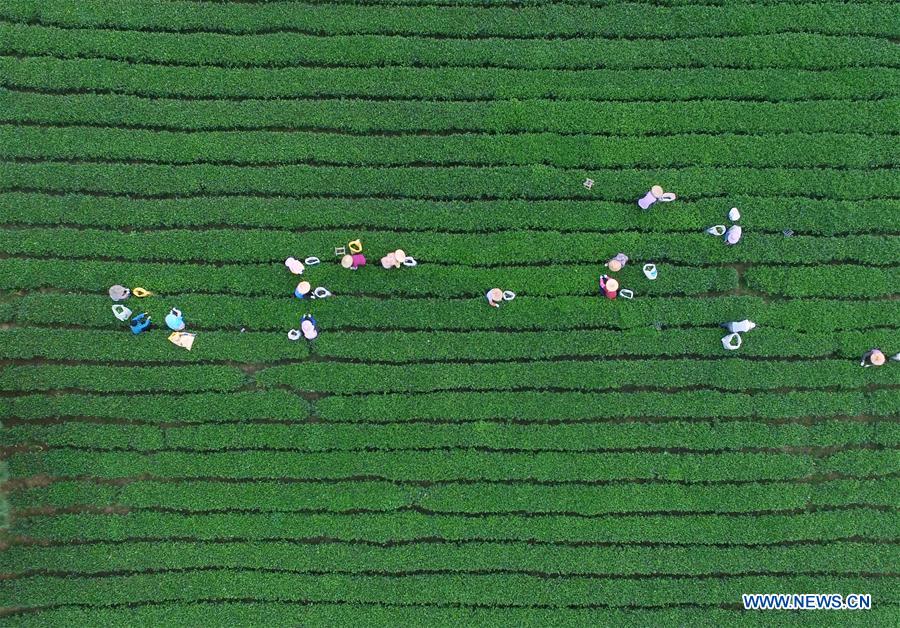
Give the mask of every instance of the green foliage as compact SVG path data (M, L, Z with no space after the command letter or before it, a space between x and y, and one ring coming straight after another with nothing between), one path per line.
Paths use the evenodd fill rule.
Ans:
M162 164L212 163L250 165L286 165L300 163L385 166L422 165L479 165L494 166L544 164L566 168L667 168L688 164L700 166L881 167L896 165L900 159L893 148L894 137L845 134L722 135L682 135L663 137L610 137L591 135L532 134L380 135L361 136L318 133L287 133L270 131L173 133L169 132L76 127L60 128L0 126L0 156L9 158L135 161Z
M477 281L477 271L512 272L520 265L543 263L533 271L545 276L557 269L573 274L566 266L575 263L591 265L595 277L605 270L600 262L626 249L634 260L617 275L625 281L640 282L644 291L657 289L658 283L690 283L678 273L689 272L692 277L727 269L695 266L703 264L751 262L789 264L839 261L867 263L880 266L900 263L900 244L897 237L862 235L835 238L771 235L753 235L734 248L707 234L640 233L636 232L576 234L561 232L502 232L487 234L398 233L393 231L355 233L347 229L319 231L308 235L300 245L295 234L285 230L167 230L147 232L118 233L92 229L25 228L0 230L0 246L11 253L35 256L88 257L103 256L115 261L232 262L225 270L248 263L271 262L267 270L251 265L249 269L279 279L293 289L293 279L281 262L291 254L303 259L306 255L296 250L301 247L324 260L324 265L309 269L309 280L339 282L352 286L373 283L385 277L403 277L406 284L411 276L428 287L427 273L449 273ZM370 266L354 273L340 267L333 255L333 247L356 237L363 237ZM401 248L422 263L413 271L385 273L377 262L383 254ZM658 282L647 282L640 270L643 261L678 263L679 267L662 266ZM21 272L15 266L2 275L16 276ZM123 265L123 274L135 266Z
M789 133L799 132L890 133L896 131L900 100L889 96L876 100L853 101L853 107L840 107L833 101L766 102L722 100L647 101L629 102L519 98L491 101L397 100L375 101L363 99L268 100L256 99L235 101L149 98L116 94L46 94L0 88L0 103L6 120L159 128L176 130L256 129L277 128L294 130L317 129L359 133L386 131L552 132L570 134L617 134L653 136L670 133Z
M583 200L576 204L568 201L446 201L363 198L351 199L216 198L160 199L101 198L76 194L55 195L35 193L0 192L0 203L8 215L8 220L19 225L77 225L91 227L219 227L225 223L234 227L303 228L309 237L324 228L369 233L386 230L484 233L505 230L530 230L571 232L582 231L613 237L638 237L631 233L700 231L723 219L725 206L735 205L745 209L741 223L756 236L766 235L765 241L776 250L791 251L796 245L791 241L779 242L768 237L790 225L798 234L818 235L891 233L895 226L894 214L900 211L900 201L885 199L858 201L776 198L730 195L726 198L689 199L679 204L678 212L668 212L663 220L652 212L639 212L633 200L620 202ZM354 228L347 229L348 215L353 217ZM705 244L706 255L718 250ZM746 241L758 251L753 238ZM728 255L740 255L742 251L731 251ZM798 203L804 211L797 213Z
M273 625L287 617L299 623L311 625L348 625L358 621L362 615L368 624L389 626L422 624L433 625L470 625L474 623L497 625L508 622L517 625L547 625L580 627L586 625L631 625L645 622L652 625L725 625L736 622L748 624L755 621L764 626L762 619L748 618L744 611L716 607L672 608L583 608L487 607L391 606L357 603L324 604L254 601L190 602L161 602L143 606L109 607L92 607L87 610L77 607L65 607L15 617L19 626L62 626L83 625L95 622L110 625L133 623L143 625L157 625L172 622L178 625L232 626L239 625ZM832 611L807 611L790 619L794 625L820 625L832 618ZM890 624L896 612L893 606L875 606L865 613L865 618L880 625Z
M2 416L23 419L85 417L156 423L181 422L220 422L241 421L249 419L302 420L309 416L309 404L296 395L281 391L265 392L210 393L171 395L132 395L124 396L77 394L70 394L62 396L34 394L3 398L0 404Z
M896 353L900 191L896 140L900 127L900 25L890 2L663 0L379 0L318 2L8 0L0 5L0 389L2 571L0 601L6 622L27 625L407 625L716 626L773 621L738 611L741 592L870 592L876 608L864 614L787 613L777 620L790 625L896 624L900 397L897 365L862 370L858 358L874 346ZM107 288L118 283L156 293L125 303L160 322L171 307L180 308L198 341L190 353L170 344L160 326L136 337L111 314ZM297 301L283 259L320 256L303 278L334 292L329 300ZM617 276L637 298L610 302L596 293L603 262L621 251L632 260ZM732 248L702 231L723 222L729 207L740 207L744 238ZM361 237L370 265L354 273L338 267L331 251ZM720 323L748 318L758 323L737 353L724 351ZM384 272L377 258L399 246L420 261L415 269ZM322 333L311 343L286 338L303 313L315 313ZM655 183L679 196L642 213L634 203ZM484 292L495 285L519 296L496 311L486 305ZM641 275L645 261L659 266L656 282Z
M292 538L332 538L351 541L366 540L382 543L438 538L459 542L470 539L525 542L534 541L562 544L580 543L767 544L809 540L831 541L854 537L876 540L891 539L895 533L896 515L883 509L860 507L834 510L822 509L793 514L762 513L757 515L689 514L674 516L664 514L579 516L565 515L524 516L487 514L478 518L466 515L431 515L418 512L341 514L233 513L192 514L144 511L116 515L63 513L49 517L15 519L12 530L47 539L70 541L75 539L120 540L136 537L158 538L162 535L203 540L230 538L269 540Z
M696 197L720 196L726 193L801 196L814 187L819 195L834 199L866 199L900 196L900 183L889 169L763 168L734 168L688 167L668 169L627 170L611 169L592 172L539 165L516 167L419 167L379 168L299 165L258 168L218 165L171 166L136 164L7 163L1 173L0 184L6 188L45 191L147 196L263 195L304 197L313 196L355 196L362 188L368 196L435 199L524 198L534 199L587 198L593 194L581 185L584 175L591 175L599 192L592 195L607 200L634 200L647 192L647 181L659 181L672 190L690 189ZM612 195L602 190L622 190Z
M53 547L25 552L15 547L7 557L12 565L21 568L53 569L60 564L70 565L70 570L85 574L106 570L166 569L176 565L188 568L217 567L276 569L284 566L285 556L290 556L292 570L315 570L322 564L346 565L349 571L405 572L407 565L418 565L421 569L465 572L475 570L509 570L566 574L646 574L663 573L693 575L763 571L789 571L820 572L841 570L870 571L883 569L900 558L896 547L836 542L828 553L815 545L747 548L733 547L558 547L551 554L521 543L507 547L497 543L429 544L402 545L388 548L330 543L305 546L281 542L267 543L241 543L135 542L119 547L110 555L111 548L103 544L83 548Z
M703 98L728 98L776 101L791 101L811 98L826 99L872 98L896 94L900 81L900 71L892 67L850 68L829 70L687 68L651 69L548 70L444 67L436 68L400 67L351 68L341 67L249 68L190 67L144 64L92 59L17 58L0 56L0 68L7 86L22 89L42 87L51 76L56 89L75 90L95 89L114 93L163 98L271 98L334 97L460 100L558 97L567 100L663 100L662 95L677 94L676 100Z
M23 605L86 604L121 604L155 600L242 599L252 590L255 599L271 601L294 600L298 601L437 604L522 605L524 600L539 604L551 601L562 605L585 604L611 604L616 607L638 605L670 605L677 602L695 604L728 604L747 591L769 591L781 586L785 592L831 591L868 591L874 599L889 599L895 590L890 578L873 579L856 576L729 576L713 579L674 578L661 575L652 577L653 587L643 580L602 577L543 578L537 575L475 574L408 574L346 575L331 573L292 571L272 572L216 569L208 571L177 571L154 574L143 573L85 578L71 578L64 576L35 575L27 578L0 581L0 602L8 606L15 602Z
M474 422L457 424L419 424L412 430L401 424L372 424L362 430L349 424L296 422L280 423L207 423L187 425L155 424L116 425L98 419L98 423L63 422L51 425L27 422L7 429L4 434L9 445L48 445L56 447L105 448L125 448L137 450L159 450L165 445L179 449L206 450L261 448L286 449L311 452L410 449L470 449L544 451L636 450L650 448L714 450L777 448L781 447L806 448L900 444L900 425L886 418L875 421L822 420L811 425L743 420L715 422L689 421L644 422L640 421L520 425L513 423Z
M422 392L457 389L470 391L517 390L577 390L596 391L641 388L674 390L697 387L747 392L756 389L854 389L869 384L900 384L900 374L887 369L879 369L879 373L870 375L851 360L825 360L813 362L766 362L737 359L711 360L671 360L535 361L519 364L425 364L395 366L318 362L269 367L257 374L257 381L264 386L286 386L308 392L350 394L396 392Z
M646 40L583 38L556 41L545 39L465 39L362 35L325 37L285 32L241 37L206 33L178 34L163 32L45 28L40 26L0 25L3 52L76 58L85 56L124 61L198 65L221 65L229 67L319 65L374 66L387 65L547 68L638 68L706 65L716 67L798 67L814 69L853 66L895 65L898 57L890 42L882 38L838 36L799 33L721 38L698 38Z
M79 365L75 366L42 365L38 366L9 366L0 371L0 391L26 391L79 389L105 393L118 392L150 392L161 391L174 393L212 390L219 391L236 390L248 382L246 376L239 368L207 365L201 366L129 367ZM168 348L174 352L178 348L171 344Z
M704 391L662 393L648 392L565 393L547 392L445 392L414 395L387 394L376 396L333 396L322 399L316 404L317 413L323 418L336 421L457 421L502 420L553 421L564 417L568 420L590 420L629 417L654 417L707 418L748 417L772 419L812 416L820 417L869 414L886 415L900 411L900 396L890 389L870 393L802 392L741 394Z
M364 4L345 4L329 6L326 10L315 4L266 3L249 11L239 4L182 2L173 3L163 0L145 0L111 5L103 0L59 0L50 4L34 0L9 0L3 4L0 15L23 22L31 18L48 24L88 26L113 26L127 29L206 30L239 34L247 34L269 29L301 29L305 32L327 34L358 33L401 33L415 35L451 34L460 36L509 35L541 37L590 34L626 37L721 35L725 33L775 33L787 30L804 30L817 33L895 35L900 32L889 4L863 2L848 4L838 2L733 4L722 7L697 5L669 7L635 3L624 3L605 6L558 4L524 7L512 7L368 6Z

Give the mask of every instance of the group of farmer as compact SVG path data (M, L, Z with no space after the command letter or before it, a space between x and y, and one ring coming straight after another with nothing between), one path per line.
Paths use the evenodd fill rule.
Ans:
M112 307L113 313L121 322L130 319L129 326L134 335L140 334L150 326L151 318L147 312L140 312L132 318L132 311L120 303L132 295L139 297L152 296L150 292L141 288L130 289L117 285L110 288L109 295L115 303ZM348 243L346 247L335 247L335 255L340 257L340 266L353 272L367 265L361 240L357 239ZM172 343L190 350L195 334L184 333L185 324L181 310L172 307L164 322L173 332L169 338ZM727 214L732 226L717 225L706 230L710 234L723 237L727 245L737 244L742 235L740 224L735 224L741 217L738 208L732 208ZM752 321L745 320L722 324L731 334L721 339L725 350L735 350L741 346L741 335L757 326ZM616 277L603 273L598 282L600 293L608 299L615 299L619 296L629 299L634 297L632 290L622 289ZM308 312L301 317L299 329L291 329L288 334L290 340L306 339L313 340L318 337L318 323ZM400 248L386 253L379 262L384 269L394 269L417 266L417 262ZM674 193L666 192L659 186L653 186L637 203L645 212L657 202L668 203L678 198ZM332 295L324 286L313 289L309 281L299 281L294 290L294 296L299 299L321 299ZM502 304L515 298L514 291L492 288L486 292L485 297L489 306L499 308ZM290 257L283 262L292 274L303 275L307 266L319 265L320 261L317 257L308 257L303 261ZM881 349L873 348L864 354L861 363L863 367L884 366L889 359ZM622 252L605 262L608 273L619 273L627 264L630 258ZM653 264L644 264L643 273L651 281L657 279L657 267ZM593 180L587 179L583 185L590 190L593 185ZM894 361L900 361L900 353L889 357Z

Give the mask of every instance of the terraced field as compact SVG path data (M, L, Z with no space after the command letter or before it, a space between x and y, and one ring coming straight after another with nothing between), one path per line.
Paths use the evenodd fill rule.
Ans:
M860 369L859 357L871 347L900 352L900 53L897 3L808 1L424 0L359 1L5 0L0 7L0 395L6 480L0 573L0 623L20 625L451 624L558 625L900 624L900 363ZM872 611L743 612L740 593L870 593ZM156 296L124 302L158 324L137 337L111 315L107 288L116 283L152 290ZM281 263L289 256L323 258L303 276L335 294L312 303L291 297L297 279ZM636 298L610 301L596 293L603 262L621 251L632 257L619 276ZM180 308L197 339L190 353L169 343L161 321L171 306ZM703 232L739 206L745 237L733 247ZM334 262L333 248L361 237L370 265L351 273ZM736 352L723 350L719 323L747 318L759 323ZM634 202L657 182L680 197L642 213ZM318 340L290 342L285 334L309 311L320 323ZM385 271L377 259L398 247L417 258L418 267ZM483 294L496 286L519 295L498 309L488 307ZM644 279L643 263L656 262L659 279Z

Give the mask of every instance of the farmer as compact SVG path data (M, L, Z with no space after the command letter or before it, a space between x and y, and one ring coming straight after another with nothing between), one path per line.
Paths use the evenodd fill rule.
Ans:
M131 292L128 288L117 284L110 287L108 292L110 297L113 301L121 301L126 299L130 296Z
M619 284L617 280L609 277L605 275L600 276L599 284L600 288L607 298L612 299L616 299L618 288L619 290Z
M304 266L302 262L293 257L290 257L285 260L285 266L289 269L292 274L302 275L304 271Z
M611 272L616 272L620 271L629 260L628 256L622 253L618 253L615 257L608 261L606 265Z
M302 299L307 296L311 289L311 284L306 281L302 281L296 286L294 294L296 298Z
M182 331L185 327L182 312L176 308L172 308L169 313L165 318L166 325L172 330L177 332Z
M486 298L490 306L494 307L499 308L503 300L503 291L498 288L493 288L486 293Z
M884 365L886 360L885 355L880 349L873 349L866 353L863 357L860 365L867 368L873 366L880 366Z
M400 268L400 263L397 262L396 257L394 251L381 258L381 264L385 269L396 268Z
M151 323L151 319L145 311L131 319L130 324L131 330L134 335L140 334L144 330L149 327Z
M387 269L392 268L400 268L407 261L408 257L402 249L395 250L397 251L389 253L382 258L381 261L382 266Z
M646 195L637 201L638 205L645 211L652 205L658 201L669 202L676 200L676 195L673 193L665 193L660 185L654 185Z
M316 320L308 313L301 318L301 331L307 340L313 340L318 336L318 332Z
M357 270L361 266L366 265L366 259L363 254L356 253L358 254L348 254L343 256L341 260L341 267L352 270Z
M732 333L745 333L755 328L757 324L747 319L740 321L723 323L720 326Z

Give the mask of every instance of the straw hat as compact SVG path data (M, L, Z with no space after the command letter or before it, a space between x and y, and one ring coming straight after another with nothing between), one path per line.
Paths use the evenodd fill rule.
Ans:
M297 284L295 292L299 293L304 295L310 292L311 288L311 284L307 281L303 281Z
M877 350L873 350L870 356L870 360L873 365L879 366L884 364L886 360L885 356L882 351L875 349Z
M348 254L342 257L340 263L343 268L348 269L352 267L353 263L353 259L352 255Z
M394 252L394 256L398 263L398 267L401 264L405 261L407 257L405 253L402 249L399 249Z
M614 272L618 272L623 267L620 261L616 259L611 259L606 265L610 271Z
M656 198L661 197L664 193L664 191L662 187L658 185L655 185L651 187L651 192Z
M488 296L491 301L496 302L500 302L503 298L503 291L498 288L493 288L488 292Z
M610 278L606 280L606 292L613 292L617 291L619 287L619 282L615 279Z

